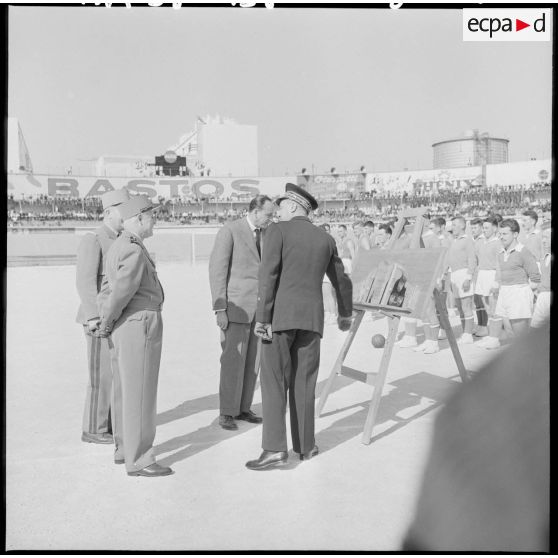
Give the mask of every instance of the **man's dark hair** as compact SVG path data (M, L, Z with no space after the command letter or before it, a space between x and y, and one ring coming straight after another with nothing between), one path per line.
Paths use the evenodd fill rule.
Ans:
M375 226L373 222L369 220L365 222L364 223L363 227L368 227L375 228Z
M388 224L382 224L380 225L379 225L378 229L381 230L385 231L387 234L391 235L392 233L392 229L390 225Z
M522 213L523 216L526 216L531 217L537 224L538 218L538 214L533 210L527 210Z
M491 216L499 223L501 223L503 220L503 216L500 214L495 213Z
M437 217L433 219L432 220L431 222L437 226L442 227L446 225L446 220L442 217Z
M499 222L497 218L493 216L489 216L491 217L486 217L484 220L484 222L490 223L492 225L496 227L498 227Z
M346 232L347 228L344 224L341 224L337 226L339 227L337 228L345 230Z
M266 202L270 202L272 201L270 197L266 195L259 194L251 200L249 206L248 211L251 212L255 210L256 209L262 209Z
M520 231L520 226L518 222L514 219L505 219L500 222L499 227L502 228L509 227L511 231L515 233L519 233Z
M483 221L483 220L477 217L477 218L472 219L470 223L472 225L482 225Z

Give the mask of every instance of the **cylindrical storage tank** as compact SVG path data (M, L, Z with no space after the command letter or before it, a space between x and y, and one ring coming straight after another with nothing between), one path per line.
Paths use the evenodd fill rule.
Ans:
M441 141L433 144L433 168L437 169L448 168L455 168L471 166L480 166L486 164L508 163L508 149L509 139L491 137L486 133L479 134L477 131L468 131L462 137Z

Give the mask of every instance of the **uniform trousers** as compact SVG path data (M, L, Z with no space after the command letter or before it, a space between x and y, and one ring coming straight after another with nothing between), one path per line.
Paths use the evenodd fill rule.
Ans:
M259 365L257 359L259 339L254 333L254 323L241 323L230 322L225 332L221 331L221 345L222 349L219 392L220 398L220 414L225 415L236 416L243 412L249 411L252 404Z
M262 368L261 377L263 426L262 449L269 451L287 451L287 440L285 419L288 390L289 399L291 432L293 450L298 453L306 453L312 450L315 444L314 433L314 416L315 388L319 369L321 336L317 333L312 331L294 329L285 331L273 332L272 341L262 343Z
M89 373L82 425L83 433L99 434L112 432L111 419L111 407L112 373L109 347L107 339L94 336L89 333L87 327L84 327L87 346L88 369Z
M131 472L140 470L156 462L152 447L156 431L156 413L157 391L162 342L163 324L160 311L144 310L122 315L116 323L111 336L114 378L113 401L113 428L115 444L115 459L125 459L126 471Z

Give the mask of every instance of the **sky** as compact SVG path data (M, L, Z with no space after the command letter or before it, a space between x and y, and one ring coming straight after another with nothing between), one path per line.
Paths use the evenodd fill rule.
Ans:
M373 9L311 8L263 8L222 7L214 8L114 7L9 7L8 115L19 119L35 172L57 172L71 165L79 169L101 155L159 155L194 127L197 115L218 114L258 127L260 176L279 176L298 173L302 167L324 173L334 166L340 172L356 170L363 164L369 172L433 168L432 144L473 129L510 139L510 161L551 157L552 46L550 42L464 42L462 38L462 12L458 9L389 9L387 3Z

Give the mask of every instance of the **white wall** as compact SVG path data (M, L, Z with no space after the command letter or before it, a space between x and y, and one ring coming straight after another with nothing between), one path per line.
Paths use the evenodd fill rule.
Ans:
M200 127L198 139L199 158L204 162L206 169L210 168L212 176L258 176L258 149L257 126L243 125L228 123L209 123Z

